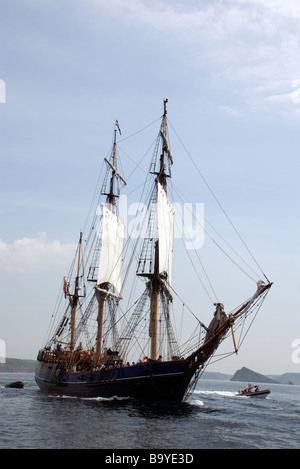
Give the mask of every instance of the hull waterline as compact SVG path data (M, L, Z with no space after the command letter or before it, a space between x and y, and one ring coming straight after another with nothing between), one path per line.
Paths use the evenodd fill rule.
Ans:
M181 402L184 398L187 389L189 385L194 372L185 361L176 361L151 364L141 364L127 367L107 369L96 371L68 372L64 371L56 364L38 363L35 375L35 379L42 392L58 395L72 396L89 398L94 397L126 397L158 401L174 401Z

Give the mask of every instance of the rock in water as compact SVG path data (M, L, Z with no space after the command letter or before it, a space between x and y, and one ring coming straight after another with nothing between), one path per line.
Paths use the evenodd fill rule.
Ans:
M9 384L8 384L4 387L15 388L23 388L24 386L24 382L22 381L17 381L13 382Z

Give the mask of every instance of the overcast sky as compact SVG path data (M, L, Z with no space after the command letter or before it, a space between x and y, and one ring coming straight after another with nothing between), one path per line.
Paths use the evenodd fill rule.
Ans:
M0 338L6 343L6 353L8 357L34 358L44 339L61 280L68 271L80 230L84 224L103 159L110 149L115 119L119 120L123 139L161 117L164 98L168 98L168 115L176 184L194 202L204 203L207 219L217 217L201 181L190 160L191 155L268 277L274 284L245 344L238 355L213 366L217 370L230 373L243 366L265 373L300 372L300 365L295 358L295 341L300 340L299 212L300 86L300 3L296 0L191 0L173 1L153 0L0 0L0 134L1 188L0 265L1 283ZM130 139L119 143L125 147L121 166L128 177L127 163L140 160L158 131L159 120L144 148L141 141L133 149ZM203 310L201 294L192 287L188 300ZM234 277L234 287L227 295L234 304L234 293L244 289ZM226 287L231 280L223 270ZM205 242L199 253L206 257ZM256 288L250 283L248 298ZM187 153L178 140L177 134L184 143ZM131 160L126 162L126 152L130 152Z

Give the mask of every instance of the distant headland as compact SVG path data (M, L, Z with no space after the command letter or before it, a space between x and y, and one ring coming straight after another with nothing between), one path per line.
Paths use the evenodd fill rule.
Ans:
M4 363L0 363L0 372L22 372L27 373L34 372L36 364L35 360L24 359L10 358L6 358Z
M264 375L249 369L245 367L240 368L242 369L237 370L233 376L232 375L215 372L204 372L203 377L205 379L215 379L231 381L238 381L248 383L262 383L300 385L300 373L286 373L278 375Z

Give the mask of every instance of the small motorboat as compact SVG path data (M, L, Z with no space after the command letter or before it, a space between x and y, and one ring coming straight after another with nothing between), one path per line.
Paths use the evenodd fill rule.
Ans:
M10 383L5 386L7 388L23 388L24 386L24 382L19 380L20 381L17 381Z
M253 387L250 385L243 390L239 390L237 395L240 396L252 397L265 398L271 393L271 390L269 389L260 390L258 386L257 385Z

